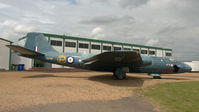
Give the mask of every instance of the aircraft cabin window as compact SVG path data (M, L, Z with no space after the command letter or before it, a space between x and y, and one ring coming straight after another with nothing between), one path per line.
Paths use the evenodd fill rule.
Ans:
M100 50L100 45L96 45L92 44L92 49Z
M131 48L123 48L123 50L131 50Z
M166 56L172 56L172 54L170 53L166 53Z
M84 43L83 43L79 43L79 48L89 49L88 48L89 45Z
M111 51L111 46L103 46L103 50L107 50Z
M141 50L141 54L147 54L147 50Z
M149 55L155 55L155 51L149 51Z
M51 41L51 45L56 46L62 46L62 41L52 40Z
M114 50L121 50L121 47L114 47Z
M65 47L71 47L75 48L76 46L76 42L65 42Z

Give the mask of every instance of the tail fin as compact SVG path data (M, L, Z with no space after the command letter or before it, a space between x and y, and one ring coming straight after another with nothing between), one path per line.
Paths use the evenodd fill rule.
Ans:
M43 53L51 51L56 51L50 44L42 33L32 32L30 33L28 33L26 38L26 42L24 47L28 49L36 52Z

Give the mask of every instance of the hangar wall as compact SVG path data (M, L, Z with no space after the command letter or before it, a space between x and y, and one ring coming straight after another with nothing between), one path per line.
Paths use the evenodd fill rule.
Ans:
M12 64L24 64L25 65L24 68L27 69L32 68L33 62L32 64L32 59L27 58L20 56L17 55L19 54L13 51L12 54ZM18 42L18 45L23 46L25 45L26 39L25 37L24 39Z
M62 35L51 34L43 33L46 38L51 45L58 51L60 52L64 52L89 53L97 54L108 51L121 50L134 50L138 52L142 55L148 56L167 57L172 57L172 49L164 48L149 46L140 45L134 44L124 43L109 41L92 39L77 37ZM35 66L35 60L27 59L23 58L20 58L21 61L20 64L23 63L23 60L27 60L24 62L26 63L25 66L26 69L30 68L33 66ZM24 46L26 38L27 37L23 37L19 39L19 45ZM54 64L52 64L52 68L63 68L63 66ZM44 66L47 64L43 64ZM49 69L49 65L48 63L48 67Z
M12 42L8 40L1 38L0 39L0 54L1 52L0 61L0 69L9 70L11 69L11 50L7 47L5 46L8 45L12 44Z
M192 67L192 72L199 72L199 61L192 61L188 62L183 62L186 64L187 64Z

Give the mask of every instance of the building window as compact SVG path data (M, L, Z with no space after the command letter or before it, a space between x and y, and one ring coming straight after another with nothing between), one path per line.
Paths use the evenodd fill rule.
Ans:
M89 49L88 48L89 45L84 43L83 43L79 43L79 48Z
M114 47L114 51L121 50L121 47Z
M103 46L103 50L107 50L111 51L111 46Z
M138 54L140 50L138 49L133 49L134 52L135 50Z
M172 54L170 53L166 53L166 56L172 56Z
M147 54L147 50L141 50L141 54Z
M65 47L71 47L75 48L76 46L76 42L70 42L66 41L65 43Z
M155 51L149 51L149 55L155 55Z
M131 48L123 48L123 50L131 50Z
M62 41L52 40L51 41L51 45L56 46L62 46Z
M98 45L92 44L92 49L100 50L100 45Z

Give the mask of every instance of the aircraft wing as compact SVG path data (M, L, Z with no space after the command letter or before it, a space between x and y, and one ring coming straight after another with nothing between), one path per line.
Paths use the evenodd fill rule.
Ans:
M39 53L28 49L17 45L6 45L6 46L15 51L20 53L21 55L25 55L38 56L44 56L44 54Z
M101 64L99 63L103 64L119 65L118 64L126 65L134 63L135 64L140 64L142 63L142 59L139 53L138 53L134 51L112 51L108 52L105 52L92 57L84 60L82 61L86 64L94 64L92 63Z

